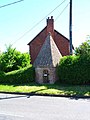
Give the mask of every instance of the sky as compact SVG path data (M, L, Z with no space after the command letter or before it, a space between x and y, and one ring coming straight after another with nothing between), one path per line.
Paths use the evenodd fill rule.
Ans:
M19 51L24 52L28 52L29 50L29 48L27 44L46 26L46 19L49 17L53 16L54 20L54 29L61 33L62 34L69 39L69 4L70 0L23 0L23 1L9 6L0 8L0 48L3 53L6 50L6 46L8 46L11 44L13 48L15 48ZM88 35L90 35L90 0L72 0L72 40L74 47L78 47L80 44L86 40ZM0 6L6 5L6 4L18 1L20 0L0 0ZM64 2L63 3L63 4L60 3Z

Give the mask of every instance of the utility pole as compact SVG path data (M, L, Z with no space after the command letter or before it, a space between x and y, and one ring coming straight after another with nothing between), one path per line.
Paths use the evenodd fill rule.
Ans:
M69 33L70 45L70 55L72 55L73 54L72 49L72 0L70 0L70 12L69 25Z

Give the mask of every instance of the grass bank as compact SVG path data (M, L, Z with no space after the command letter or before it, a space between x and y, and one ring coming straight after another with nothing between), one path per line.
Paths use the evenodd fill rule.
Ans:
M32 93L46 94L55 95L69 95L74 96L72 95L81 96L90 96L90 86L83 86L85 85L81 86L77 85L79 86L74 85L76 86L66 85L59 85L57 84L53 85L49 85L43 84L45 85L39 85L35 83L30 83L32 84L22 85L18 86L20 85L2 85L4 84L0 85L0 92L16 92L20 93L18 92L25 93L23 92Z

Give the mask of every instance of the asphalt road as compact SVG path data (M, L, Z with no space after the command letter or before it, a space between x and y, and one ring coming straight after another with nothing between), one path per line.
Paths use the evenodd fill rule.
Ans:
M57 97L34 96L16 95L4 94L0 94L0 120L90 120L90 99L77 99Z

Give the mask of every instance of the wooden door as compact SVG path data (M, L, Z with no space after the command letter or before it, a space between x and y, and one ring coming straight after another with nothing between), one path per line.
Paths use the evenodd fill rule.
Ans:
M49 75L48 70L44 70L43 73L43 83L49 83Z

